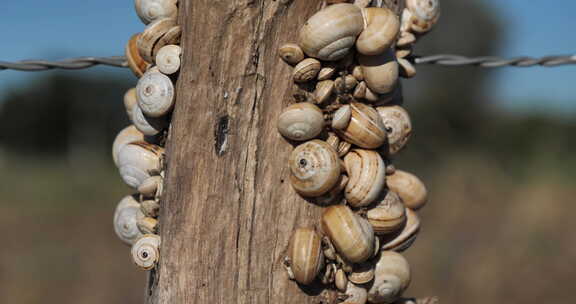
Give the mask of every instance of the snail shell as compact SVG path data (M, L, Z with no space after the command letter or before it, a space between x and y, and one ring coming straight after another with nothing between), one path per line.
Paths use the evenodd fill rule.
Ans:
M127 60L128 66L133 73L138 78L142 76L150 64L147 62L140 56L137 45L137 41L139 40L141 34L139 33L132 36L128 42L125 48L125 55Z
M175 93L173 84L169 77L159 72L148 71L139 80L137 86L137 98L139 107L146 116L155 118L167 115L172 109L174 105Z
M159 211L160 207L159 203L153 200L146 200L141 203L141 210L143 214L147 217L153 218L157 218L159 214ZM145 233L147 232L142 231Z
M345 140L362 148L370 149L374 149L379 147L385 143L387 137L385 127L379 114L375 109L367 105L355 102L350 104L351 114L350 124L344 129L334 129L339 136Z
M356 284L366 284L374 279L375 271L374 266L376 265L372 262L366 262L354 265L353 270L348 276L349 281Z
M366 84L374 93L383 94L392 92L396 86L399 75L399 68L393 50L388 50L379 55L373 56L359 55L358 58L360 64L361 64Z
M180 46L171 44L161 47L156 56L156 64L158 67L160 72L166 75L170 75L175 73L179 71L181 64L181 58L182 50Z
M417 237L420 230L420 221L418 216L415 211L410 209L406 208L406 223L404 227L400 233L392 235L385 236L382 240L382 250L392 250L401 252L409 248L413 243Z
M138 130L134 125L130 125L119 132L115 139L113 143L112 150L112 154L114 163L118 166L118 155L121 149L127 144L140 141L144 141L145 137L143 133Z
M154 51L154 47L156 47L163 36L171 29L176 26L176 21L172 18L162 18L154 21L147 26L137 41L138 52L143 59L148 62L154 62L155 55Z
M163 183L163 179L161 176L157 175L158 176L152 176L146 179L142 182L138 188L138 192L144 196L145 197L159 197L162 193Z
M149 270L153 268L159 260L160 254L160 248L161 240L160 236L152 234L146 234L141 237L136 241L132 247L131 251L131 255L134 263L140 268L144 270Z
M364 81L361 81L356 87L353 93L354 98L358 99L362 99L366 98L367 85L366 84Z
M345 294L348 297L340 304L363 304L367 303L368 297L368 292L365 288L356 285L351 282L348 282Z
M400 68L399 73L400 71L400 76L404 78L413 78L416 74L416 69L412 63L404 58L397 58L397 62L398 62Z
M393 174L388 176L387 181L387 185L390 190L397 193L403 201L405 206L413 210L417 210L423 207L427 203L428 192L423 182L416 176L408 172L400 170L396 170Z
M382 235L392 233L398 231L403 228L406 222L406 213L405 208L399 196L395 193L391 191L387 191L383 199L373 208L367 211L366 215L367 219L371 224L376 235Z
M283 60L289 64L294 65L295 65L304 60L304 54L301 48L296 44L290 43L282 45L279 49L279 55Z
M365 55L378 55L388 50L397 39L400 29L400 21L394 12L387 8L370 7L362 10L366 23L366 27L359 36L356 42L356 47L359 53Z
M325 80L323 81L319 81L316 86L316 88L314 94L316 102L316 103L321 104L325 104L332 97L334 90L334 81L330 80Z
M415 35L407 31L403 31L400 33L400 37L398 39L396 46L399 47L409 47L416 42L416 38Z
M348 279L345 273L342 269L338 269L335 276L335 285L340 291L344 292L347 290L348 280Z
M152 54L153 58L156 58L159 52L164 46L171 45L179 45L181 40L181 38L182 30L180 26L174 26L171 28L163 35L161 37L156 43L153 48L153 50Z
M370 150L355 149L348 153L344 158L346 170L350 179L346 187L345 196L348 203L353 207L357 208L367 206L374 201L383 190L385 186L386 176L386 166L382 158L377 152Z
M425 33L431 30L438 20L440 15L440 5L439 0L406 0L406 9L411 13L409 18L410 24L410 29L415 32L420 34Z
M400 106L395 105L393 106L385 106L377 107L376 109L380 115L387 132L388 150L388 155L394 155L404 148L412 135L412 125L410 117L407 111Z
M337 129L344 129L349 125L352 115L352 111L350 105L342 105L334 114L334 116L332 120L332 128Z
M363 70L362 72L362 67L358 65L354 66L354 67L352 71L352 75L359 81L363 81L364 79Z
M132 117L132 121L137 129L144 134L149 136L153 136L157 135L161 132L168 127L168 121L163 117L157 118L145 116L139 106L133 107Z
M393 303L401 297L403 292L406 290L410 283L410 268L408 263L402 255L392 251L383 251L380 256L376 265L374 282L368 291L368 299L371 303L380 304L389 304Z
M364 28L364 19L362 15L362 11L359 7L352 4L343 3L329 6L313 15L300 30L299 43L303 50L308 56L327 61L333 61L338 60L346 56L354 45L356 38Z
M341 165L340 160L335 150L330 145L323 141L319 140L312 140L300 145L294 149L290 156L289 163L291 174L290 178L293 188L301 195L305 197L317 197L325 194L333 188L339 180L341 171Z
M372 257L374 250L374 233L370 224L364 219L352 212L350 208L344 205L334 205L325 209L321 221L323 231L329 237L336 249L345 260L354 263L361 263Z
M328 67L324 67L319 71L318 76L318 80L321 81L330 79L334 75L337 70L334 66L326 66Z
M131 118L133 109L137 104L136 88L130 88L125 94L123 99L125 108L127 115L128 118Z
M283 111L278 120L278 129L281 134L288 139L298 141L305 141L316 137L321 133L324 126L324 117L322 112L318 107L310 103L305 102L294 104L288 107Z
M322 252L321 239L320 237L313 228L298 228L294 233L290 241L288 256L290 261L290 267L293 273L295 279L298 283L307 285L311 283L316 277L324 265L324 256Z
M115 210L113 224L116 235L125 243L131 245L142 235L137 226L137 221L145 216L141 211L140 205L133 196L126 196L120 201Z
M169 17L170 18L176 18L178 10L177 7L178 0L135 0L135 7L137 14L141 20L144 24L148 24L153 21L157 19Z
M156 219L149 217L140 218L137 222L138 229L144 234L155 234L157 230L158 222Z
M118 168L119 166L121 176L125 183L134 188L138 188L142 182L151 176L159 174L161 167L161 159L164 151L161 147L144 142L135 142L126 145L121 149L118 155Z
M293 78L295 82L300 83L308 82L316 77L321 69L321 63L317 60L313 58L308 58L303 60L295 66L293 73Z

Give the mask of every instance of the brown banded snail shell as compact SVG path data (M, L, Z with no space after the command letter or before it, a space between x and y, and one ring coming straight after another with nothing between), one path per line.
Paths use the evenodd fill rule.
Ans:
M366 214L367 220L372 224L375 234L382 235L393 233L402 229L406 221L406 213L404 205L398 195L392 191L387 191L382 200L373 208L368 210Z
M125 183L134 188L138 188L144 180L153 175L159 175L161 168L161 160L163 156L164 148L144 142L135 142L126 145L121 149L118 155L118 168L119 166L121 176Z
M328 236L338 252L343 258L352 263L361 263L372 257L374 250L374 233L370 224L364 219L358 215L352 212L350 208L344 205L333 205L325 209L321 219L322 229L324 233Z
M392 251L383 251L380 256L376 265L374 282L368 291L368 299L371 303L380 304L391 304L400 298L409 285L410 283L410 268L408 263L402 255Z
M146 234L141 237L136 241L132 247L131 251L131 255L134 263L140 268L144 270L149 270L153 268L159 260L160 254L160 249L161 239L158 235L150 234Z
M294 104L286 108L279 117L277 126L280 133L285 137L291 140L300 141L305 141L316 137L321 133L324 126L324 117L322 111L315 104L304 102Z
M294 189L301 195L305 197L317 197L325 194L333 188L339 180L341 173L341 163L336 151L326 142L319 140L313 140L297 146L290 155L289 164L291 172L290 180Z
M294 81L298 83L302 83L310 81L316 78L318 74L321 69L321 62L313 58L307 58L298 63L294 68L293 73L293 77Z
M350 49L354 46L357 36L361 33L364 28L364 19L360 8L352 4L344 3L329 6L318 12L308 19L305 25L301 28L299 36L299 44L308 56L327 61L333 61L341 59L349 53Z
M356 208L368 206L378 197L385 187L386 175L386 166L381 156L376 152L371 150L355 149L348 153L344 159L347 173L350 179L345 190L345 196L347 201L352 207Z
M172 18L161 18L155 20L149 24L145 29L140 36L137 41L138 52L143 59L148 62L154 62L155 56L154 48L158 45L159 42L163 37L165 35L176 26L176 20ZM162 46L168 44L164 42Z
M392 250L401 252L409 248L413 243L417 237L420 230L420 221L418 216L415 211L410 209L406 208L406 223L403 228L400 232L392 235L387 235L383 237L381 250Z
M295 280L301 284L310 284L317 276L324 265L324 256L322 252L321 239L320 237L313 228L298 228L293 234L289 244L288 255L290 269Z
M349 281L355 284L364 284L368 283L374 279L375 271L374 266L376 265L372 262L366 262L362 263L353 265L353 270L348 276Z
M142 234L138 228L136 223L145 216L140 209L140 205L133 196L126 196L120 201L115 210L113 224L115 232L119 239L125 243L130 245L134 243Z
M405 206L413 210L417 210L423 207L427 203L428 192L423 182L416 176L408 172L400 170L395 170L394 174L388 176L386 181L388 188L392 191L397 193L403 201Z
M141 33L137 33L131 37L127 44L125 48L125 58L126 56L128 66L133 73L138 78L142 76L147 69L150 64L142 58L138 51L137 42L140 38Z
M385 127L380 116L376 110L370 106L360 103L354 102L350 104L351 118L348 125L343 129L333 129L339 136L345 140L362 148L370 149L374 149L379 147L385 143L387 137Z
M412 125L410 117L407 111L400 106L395 105L393 106L381 106L376 108L381 117L387 132L388 144L388 148L387 155L394 155L404 148L412 135Z

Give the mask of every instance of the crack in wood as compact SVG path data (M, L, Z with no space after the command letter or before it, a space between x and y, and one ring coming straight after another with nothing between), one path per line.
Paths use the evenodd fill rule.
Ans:
M228 140L229 128L230 118L227 114L217 119L214 133L215 145L215 151L218 156L223 156L226 152L228 148Z

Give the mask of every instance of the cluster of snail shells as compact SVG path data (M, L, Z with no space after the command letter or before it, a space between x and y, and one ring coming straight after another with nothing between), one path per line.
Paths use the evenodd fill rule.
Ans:
M285 108L278 118L278 132L295 146L289 157L290 181L294 190L308 201L324 208L319 227L302 227L295 230L290 240L285 259L285 264L290 278L301 284L310 284L316 280L340 290L344 303L381 303L388 304L396 302L410 283L410 268L405 258L398 253L410 248L420 231L420 221L416 211L424 206L427 200L427 189L419 178L408 172L395 169L391 161L406 145L412 133L412 120L399 99L398 78L406 73L395 51L404 31L420 35L431 28L431 24L424 26L425 21L433 24L438 18L437 0L427 1L408 0L403 22L389 8L368 6L371 1L327 1L327 6L308 19L301 29L298 43L289 43L280 47L278 56L294 67L293 74L296 102ZM429 8L435 12L425 12Z
M174 86L180 68L181 56L180 40L181 30L176 21L178 6L178 0L134 0L137 14L146 26L143 32L132 36L126 46L126 56L129 67L139 79L136 87L128 90L123 98L127 115L132 124L120 131L113 143L112 156L123 181L137 192L122 199L117 206L114 216L114 228L117 235L124 243L132 246L131 255L135 264L145 270L152 269L159 259L160 238L157 234L160 199L163 189L164 163L164 145L176 96Z

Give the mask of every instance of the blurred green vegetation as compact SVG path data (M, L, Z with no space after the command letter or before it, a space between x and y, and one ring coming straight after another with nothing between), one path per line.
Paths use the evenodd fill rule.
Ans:
M430 203L421 213L424 225L418 241L407 253L414 272L413 282L408 294L415 296L438 295L444 303L520 302L525 303L568 303L575 298L568 287L576 273L570 265L576 258L576 241L571 232L572 214L576 213L575 160L571 153L576 150L576 119L561 118L538 112L514 113L499 111L487 82L496 71L476 68L448 68L420 66L417 78L404 82L406 106L412 116L415 132L409 146L396 160L397 167L416 173L427 183L431 194ZM136 81L125 72L99 70L94 72L48 73L6 94L0 105L0 182L0 227L9 238L0 251L0 303L141 303L146 276L131 265L128 249L116 239L111 224L114 207L119 199L130 191L121 181L111 161L110 147L116 133L128 124L121 97ZM501 21L480 1L443 0L443 19L436 30L418 44L417 54L455 53L473 55L496 54L503 34Z

